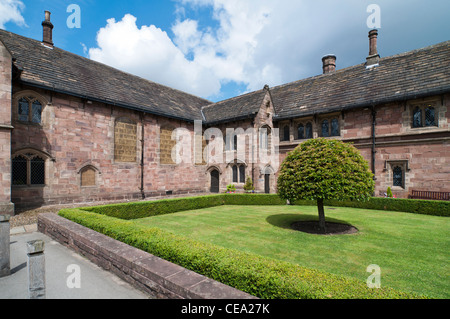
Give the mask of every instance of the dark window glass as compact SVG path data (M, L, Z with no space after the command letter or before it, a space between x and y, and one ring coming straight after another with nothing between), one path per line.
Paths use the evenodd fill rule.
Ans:
M290 133L289 126L285 125L287 126L284 126L283 131L283 141L289 141L290 139Z
M239 167L239 177L240 183L245 183L245 167L246 166L242 165L240 166Z
M422 110L418 107L414 110L413 115L413 128L422 127Z
M12 161L12 184L15 185L27 185L27 159L21 156L17 156L19 157L15 157Z
M323 120L322 123L322 136L325 137L329 137L329 125L328 120Z
M401 167L397 166L393 168L393 186L396 186L403 187L403 171Z
M29 103L27 99L23 98L19 100L18 112L19 120L21 121L28 122L29 118Z
M238 137L237 135L234 135L233 142L233 148L236 152L237 151Z
M313 136L312 129L312 125L311 123L307 123L306 127L305 136L306 139L311 139Z
M297 138L300 139L304 139L305 137L305 129L303 124L299 124L297 128Z
M339 123L338 119L333 119L331 123L331 136L338 136L340 135L339 128Z
M428 126L436 126L435 111L436 110L432 107L429 107L425 109L425 125Z
M38 157L34 158L30 161L30 184L33 185L41 185L45 184L45 160L42 159Z
M35 123L40 124L41 122L42 106L40 102L38 101L34 101L32 104L32 123Z
M235 164L232 168L233 178L233 183L238 183L238 168Z

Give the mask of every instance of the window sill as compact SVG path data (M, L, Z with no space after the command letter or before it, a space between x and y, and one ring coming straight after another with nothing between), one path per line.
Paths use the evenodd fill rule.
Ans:
M41 185L12 185L12 188L21 189L37 189L44 188L48 185L43 184Z

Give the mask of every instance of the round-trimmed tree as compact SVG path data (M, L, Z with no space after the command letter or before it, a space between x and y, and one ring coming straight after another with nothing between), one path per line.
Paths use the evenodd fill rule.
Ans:
M325 216L323 204L325 200L368 200L374 193L374 184L373 174L369 169L368 163L353 145L337 140L321 138L309 140L299 145L287 155L281 166L277 184L279 196L293 203L297 200L316 200L318 205L319 223L321 230L325 232Z

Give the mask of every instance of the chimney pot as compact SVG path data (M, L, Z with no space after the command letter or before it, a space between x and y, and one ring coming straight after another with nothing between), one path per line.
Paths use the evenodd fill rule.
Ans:
M323 66L323 74L325 74L333 72L336 70L336 56L332 54L328 54L330 55L327 55L322 58Z
M377 46L378 30L374 29L369 32L369 56L365 59L367 60L366 65L366 67L371 67L376 66L380 63L379 62L380 57L378 53Z
M50 20L50 18L51 12L47 11L45 11L45 19L42 23L43 29L43 44L49 47L53 48L52 33L53 27L54 27Z

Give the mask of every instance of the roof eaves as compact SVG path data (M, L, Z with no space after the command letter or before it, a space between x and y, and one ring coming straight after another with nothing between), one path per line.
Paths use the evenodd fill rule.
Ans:
M393 97L384 98L375 100L371 100L363 103L349 104L345 106L341 107L337 107L322 109L319 111L307 111L300 113L282 116L274 114L273 120L276 122L284 120L291 119L294 117L304 117L313 115L324 114L340 111L350 110L354 109L361 108L371 107L383 104L401 101L418 99L434 95L439 95L447 93L450 93L450 85L441 88L423 91L424 92L416 93L412 92L412 93L400 95Z
M168 114L147 109L147 108L139 106L129 104L125 104L121 102L82 95L77 93L67 91L53 87L48 86L20 79L20 82L33 87L52 91L52 92L70 95L76 97L93 101L94 102L103 103L128 109L154 115L168 118L177 120L181 120L186 122L193 123L195 120L191 118L187 118Z

